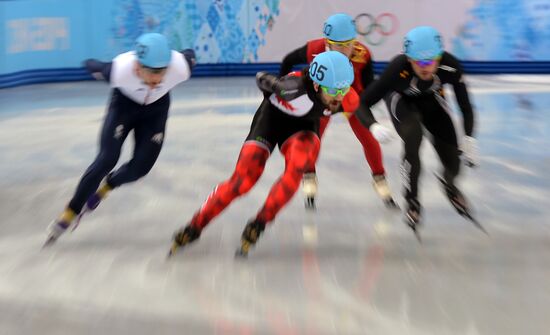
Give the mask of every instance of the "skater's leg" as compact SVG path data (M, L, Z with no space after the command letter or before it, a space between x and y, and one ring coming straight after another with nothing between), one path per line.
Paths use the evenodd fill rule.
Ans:
M115 107L111 107L104 124L100 140L100 150L95 160L88 168L81 179L74 195L69 203L68 208L78 215L88 199L97 189L101 181L114 167L118 161L121 152L121 148L131 128L130 122L122 111L118 111Z
M198 238L203 228L226 208L233 200L249 191L255 184L263 173L265 165L277 141L277 134L284 125L287 119L281 119L279 114L270 111L271 105L268 99L264 99L255 114L245 142L242 147L233 173L229 179L217 185L198 211L194 214L188 225L176 231L174 235L170 255L174 253L177 249Z
M154 165L160 153L164 142L166 122L168 115L168 105L165 109L152 111L150 113L156 113L154 117L145 118L140 120L136 125L134 129L135 145L132 159L108 176L107 183L113 188L135 181L148 174Z
M373 176L373 187L377 193L389 208L399 208L393 199L393 198L385 176L385 171L383 163L382 151L379 143L368 129L363 126L354 113L348 119L350 127L351 127L356 137L360 142L363 148L364 154L371 169Z
M320 118L319 129L319 137L321 140L324 134L324 133L328 126L330 122L330 116L325 116ZM317 158L314 163L306 169L306 174L311 173L315 174L316 172L315 164L317 160Z
M73 197L58 218L52 222L48 228L49 234L48 241L53 242L68 228L76 217L81 213L82 209L87 201L96 191L101 181L115 166L119 158L122 145L128 134L131 128L131 114L121 110L116 104L111 103L108 113L104 122L100 137L100 145L99 152L94 161L85 172L80 181ZM105 186L99 189L109 188L109 184Z
M460 161L458 143L455 129L451 118L444 107L438 101L434 99L431 105L431 110L424 118L424 125L431 135L431 140L443 166L443 171L440 177L444 187L445 193L452 205L458 212L462 214L469 211L468 205L466 199L457 187L455 180L459 173L460 169Z
M230 178L216 186L213 192L210 194L205 202L192 218L190 225L202 230L207 224L227 207L233 200L249 191L256 183L262 174L264 170L265 165L270 154L269 150L263 145L253 141L247 141L243 146L239 155L234 172Z
M402 158L401 168L404 190L404 196L406 200L418 198L418 184L421 168L421 164L419 155L419 151L423 136L420 111L412 102L405 99L398 92L390 92L384 99L393 123L398 134L404 142L404 150Z
M361 144L363 148L363 151L369 166L371 169L373 175L384 175L385 171L383 161L382 151L379 143L368 129L362 125L354 113L348 119L350 127Z
M448 184L453 185L455 178L459 173L460 167L460 157L456 132L452 119L444 107L434 98L431 106L425 107L430 109L429 113L425 113L423 121L426 128L431 135L430 139L440 159L443 166L443 171L441 175Z
M266 224L272 221L280 210L292 197L298 188L301 179L305 169L317 159L320 147L320 142L319 138L314 132L308 131L301 131L288 138L281 147L281 151L285 157L285 170L282 176L273 185L263 206L258 213L255 219L251 220L244 229L241 239L241 246L237 251L237 255L242 256L246 256L251 246L255 244L263 231Z
M420 123L417 117L412 116L406 120L402 120L398 128L398 132L404 142L404 155L401 165L401 169L404 187L404 196L406 201L405 220L413 229L419 238L416 226L421 222L421 214L422 208L418 196L418 182L421 168L421 164L419 156L419 148L423 137Z
M385 101L395 127L404 144L404 151L402 159L401 168L404 190L404 196L406 201L405 220L416 233L416 225L420 223L422 207L418 198L418 186L421 169L421 163L419 153L420 146L423 138L423 133L421 121L421 115L417 107L412 102L405 100L399 93L393 92L385 96Z
M316 160L319 153L320 145L319 137L313 132L307 131L301 131L288 138L281 147L281 151L285 158L285 170L283 174L275 183L272 187L262 208L257 215L256 220L266 223L272 221L278 212L292 197L296 191L302 178L304 171Z
M314 163L306 169L306 171L303 176L302 183L302 189L305 196L305 202L306 208L311 209L315 209L315 199L317 192L318 187L317 184L317 178L315 164L318 158L318 156ZM330 121L330 116L320 117L319 132L319 138L321 139Z
M223 211L233 200L249 191L255 184L262 174L266 163L271 151L264 144L253 141L246 141L242 147L232 176L227 180L217 185L214 190L208 197L201 207L194 215L188 225L176 231L173 237L173 243L169 255L172 255L179 248L199 238L202 230L208 223Z
M453 185L455 184L455 179L458 175L460 171L460 163L459 150L456 144L450 144L438 138L433 138L433 144L436 151L440 159L443 166L443 171L442 176L446 183Z
M139 111L134 111L135 115L133 125L135 142L133 157L129 162L123 165L118 169L108 174L104 181L97 191L88 198L85 209L79 217L77 224L84 212L88 212L94 210L107 195L114 188L136 180L142 177L148 173L156 161L161 150L165 135L165 128L170 102L169 96L165 96L159 100L153 105L148 107L147 112Z
M417 113L409 113L406 118L402 118L396 128L399 135L402 139L404 143L404 151L402 159L401 168L404 190L404 196L407 201L418 198L418 185L421 168L421 163L419 153L420 146L423 138L422 127Z

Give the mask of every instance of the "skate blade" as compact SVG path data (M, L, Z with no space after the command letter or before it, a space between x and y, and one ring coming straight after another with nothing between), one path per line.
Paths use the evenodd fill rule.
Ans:
M53 237L54 236L49 236L43 245L42 248L43 249L47 248L52 245L57 241L57 238Z
M166 258L169 259L174 255L175 255L178 250L180 247L177 243L173 243L168 253Z
M455 205L454 201L450 201L452 205L459 214L470 221L473 225L484 233L488 236L490 236L488 232L479 221L478 221L467 211L459 205ZM446 186L446 182L443 179L443 178L438 175L434 173L435 176L439 181L442 185Z
M417 240L421 245L422 243L422 239L419 231L417 227L415 226L411 226L409 225L411 229L412 229L415 236Z
M83 210L81 212L77 217L75 221L71 225L71 233L74 232L79 225L84 214L88 212L88 210L86 206L85 206Z
M82 219L82 214L80 214L75 221L71 226L70 232L73 233L79 225L80 223L81 217Z
M418 242L422 244L422 239L419 231L419 227L420 223L418 222L416 223L407 216L405 223L406 223L408 227L410 227L414 234Z
M238 248L235 253L235 258L238 259L246 259L248 256L248 251L243 250L242 248Z
M433 172L433 174L440 183L444 186L448 185L447 184L443 178L443 177L438 174L439 173Z
M308 210L316 211L315 199L314 197L306 197L305 200L305 208Z
M235 253L235 258L241 258L239 259L247 258L248 256L248 254L252 246L249 242L243 240L241 245L242 246L238 248Z
M471 222L474 226L480 230L485 234L488 236L490 236L488 232L481 223L470 214L469 213L465 213L461 215L463 216Z
M451 203L460 215L470 221L473 225L484 233L488 236L490 236L488 232L478 220L474 218L470 212L459 206L456 206L452 201Z
M392 199L394 198L391 198L383 200L386 208L391 210L395 210L399 211L400 209L399 205Z

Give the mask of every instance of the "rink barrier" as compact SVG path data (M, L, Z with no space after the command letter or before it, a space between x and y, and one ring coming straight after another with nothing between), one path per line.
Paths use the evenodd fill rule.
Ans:
M26 85L42 83L76 81L89 80L93 79L84 68L61 68L57 69L47 69L29 70L0 75L0 89L5 88ZM550 74L550 62L478 62L464 61L462 64L466 73L471 74ZM249 63L245 64L239 63L233 64L198 64L193 71L193 77L236 76L252 76L261 71L265 71L278 74L280 63ZM387 66L388 62L375 62L374 67L375 73L380 73Z

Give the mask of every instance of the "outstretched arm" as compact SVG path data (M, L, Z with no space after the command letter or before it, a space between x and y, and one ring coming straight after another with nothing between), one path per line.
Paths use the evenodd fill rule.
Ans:
M403 59L398 55L397 57L393 59L378 79L371 82L361 94L360 106L356 112L356 116L365 127L369 128L377 122L372 113L370 108L383 98L396 84L396 82L400 80L400 73L403 63Z
M282 62L280 69L279 76L283 76L291 72L293 66L301 64L307 64L307 45L303 46L291 52L285 56Z
M462 74L459 72L456 82L452 83L457 101L457 102L463 115L463 121L465 134L468 136L473 136L474 124L474 113L470 101L466 86L463 80Z
M466 85L463 78L463 71L460 62L453 56L447 53L446 54L447 62L449 66L455 70L452 74L451 81L455 94L456 99L463 116L464 135L465 135L462 141L461 148L464 163L469 167L473 167L479 165L479 157L477 144L477 140L473 137L475 122L474 112L470 100Z
M280 77L264 72L257 72L256 79L257 85L263 92L270 93L274 93L278 96L285 100L291 100L303 94L304 94L305 90L303 80L300 76L287 75L289 76Z
M89 73L97 80L104 80L110 83L110 78L112 66L112 62L102 62L98 60L94 59L87 59L83 64Z
M461 74L460 77L453 85L457 101L463 115L463 122L465 134L461 147L464 163L469 167L474 167L479 165L479 157L477 144L477 140L473 137L474 121L474 114L469 99L466 86L463 81Z
M189 66L190 70L193 70L196 64L196 57L195 53L193 49L184 49L186 50L182 50L179 52L183 55Z
M361 76L362 86L364 87L368 87L374 80L374 76L373 63L372 58L369 58L368 62L366 63L361 72Z
M356 112L356 116L365 127L369 128L377 122L372 113L371 108L376 103L381 100L391 87L391 80L389 80L390 76L388 75L384 76L385 72L379 80L373 81L362 93L360 99L360 103L359 107Z

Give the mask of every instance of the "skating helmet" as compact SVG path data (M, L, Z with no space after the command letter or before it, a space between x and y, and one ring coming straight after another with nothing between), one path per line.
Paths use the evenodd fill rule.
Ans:
M414 60L430 60L439 57L443 52L443 45L441 36L435 28L428 26L419 26L409 31L405 36L403 50L408 57Z
M171 49L165 36L157 33L147 33L140 36L136 41L136 54L139 62L143 65L150 68L163 68L167 67L171 59Z
M337 89L348 88L354 80L354 74L353 67L349 59L341 53L337 51L327 51L317 55L312 61L309 67L309 76L313 81L326 88Z
M342 13L338 13L331 16L325 21L323 29L323 33L324 37L330 40L340 42L347 41L351 40L355 38L357 33L356 30L355 23L352 17L346 14Z

